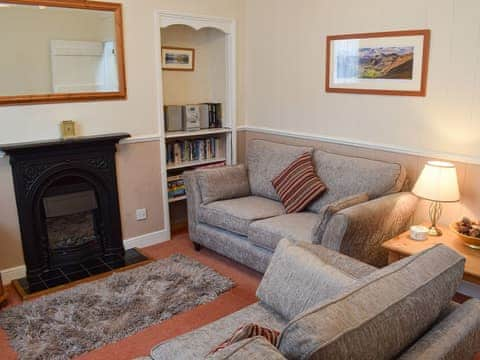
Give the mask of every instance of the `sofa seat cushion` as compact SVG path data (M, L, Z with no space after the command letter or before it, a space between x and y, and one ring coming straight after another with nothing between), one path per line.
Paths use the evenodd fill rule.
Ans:
M309 212L303 212L299 213L287 214L267 219L255 221L250 224L248 230L248 240L255 245L273 251L275 250L280 240L284 238L294 241L301 241L311 243L315 243L314 233L321 220L318 214Z
M247 237L249 225L254 221L273 217L285 214L285 210L283 206L280 202L257 196L249 196L238 198L213 202L209 204L200 206L198 216L199 221L206 224L224 229Z
M256 303L207 325L198 329L162 343L153 348L151 352L151 357L155 360L167 360L172 359L193 360L204 359L213 348L227 338L241 325L247 323L254 322L262 326L272 328L281 331L287 323L285 319L259 303Z
M419 254L406 258L374 272L360 280L342 293L315 306L299 315L286 326L281 335L279 347L286 358L317 359L391 359L397 357L428 330L449 306L450 302L462 280L465 259L453 250L443 245L437 245Z

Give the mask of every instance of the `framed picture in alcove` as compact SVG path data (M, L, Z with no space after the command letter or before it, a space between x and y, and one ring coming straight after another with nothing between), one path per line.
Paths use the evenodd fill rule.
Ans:
M327 36L326 63L326 92L387 95L426 96L426 90L430 41L430 29L386 32Z
M171 47L166 46L162 48L162 69L169 71L194 71L195 67L195 49L191 48L187 48Z

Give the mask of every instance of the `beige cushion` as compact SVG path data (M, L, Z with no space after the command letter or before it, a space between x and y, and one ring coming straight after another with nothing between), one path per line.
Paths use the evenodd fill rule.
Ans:
M318 256L306 249L295 245L286 239L282 239L279 243L257 291L257 297L264 303L288 320L292 319L305 310L338 293L347 286L356 282L357 280L343 272L323 262Z
M300 213L288 214L254 222L250 224L248 232L248 240L255 245L269 250L274 251L281 239L286 238L290 240L306 242L310 243L317 242L314 236L314 230L322 220L317 213L302 212Z
M318 199L311 203L308 209L311 211L319 212L322 207L340 199L353 195L361 193L367 193L370 199L374 199L380 196L400 191L404 184L406 177L406 170L399 164L392 163L330 153L319 150L314 150L313 159L318 174L327 187L327 191Z
M328 224L332 217L337 213L343 210L348 208L368 201L369 199L368 194L362 193L343 198L332 203L326 205L321 208L318 214L321 220L313 230L315 239L314 243L321 243L324 234Z
M201 205L198 212L198 218L200 222L227 230L247 237L249 225L252 221L259 220L281 215L285 213L283 205L279 202L271 200L266 198L254 196L249 196L240 198L218 201L205 205Z
M339 295L301 314L287 325L281 335L279 348L287 358L316 359L391 359L396 357L431 327L444 309L448 306L462 279L465 259L454 251L443 245L438 245L415 256L407 258L375 272L361 280L350 289Z
M198 180L203 204L207 204L216 201L248 196L250 193L248 178L246 169L244 165L222 167L202 170L198 175Z

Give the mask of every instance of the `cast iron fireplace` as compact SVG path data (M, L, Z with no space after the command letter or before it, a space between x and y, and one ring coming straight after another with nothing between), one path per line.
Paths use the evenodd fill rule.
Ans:
M9 154L12 168L25 263L27 268L27 277L19 281L21 286L26 293L32 293L105 272L133 263L146 260L144 256L135 251L124 252L117 189L115 157L116 145L121 139L129 137L127 133L75 138L70 140L60 140L0 146L0 149Z

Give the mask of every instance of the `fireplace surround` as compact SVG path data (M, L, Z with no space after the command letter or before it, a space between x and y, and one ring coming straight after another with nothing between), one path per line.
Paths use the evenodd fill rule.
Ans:
M44 290L52 287L111 270L125 265L135 260L146 260L139 254L126 253L123 245L117 187L115 157L116 145L120 140L130 136L126 132L105 135L6 145L0 147L9 156L12 169L25 264L28 274L21 285L28 292Z

